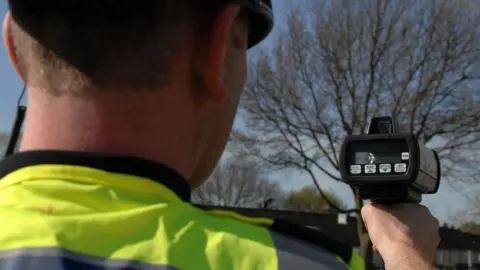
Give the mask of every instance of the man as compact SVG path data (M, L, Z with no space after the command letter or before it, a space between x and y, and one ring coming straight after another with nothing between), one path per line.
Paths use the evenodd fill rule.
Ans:
M0 269L18 270L41 269L153 269L362 269L362 263L350 248L333 239L287 222L245 217L228 212L199 210L188 203L191 189L201 185L212 171L225 147L245 81L247 50L265 38L272 27L271 1L179 0L63 0L42 1L10 0L3 28L5 44L14 67L28 86L29 92L27 119L20 153L6 159L0 167ZM369 205L361 211L376 249L382 256L388 269L430 269L438 240L438 224L425 207L405 205L393 210Z

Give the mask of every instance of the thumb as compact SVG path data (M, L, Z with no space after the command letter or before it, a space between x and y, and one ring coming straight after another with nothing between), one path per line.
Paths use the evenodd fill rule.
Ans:
M373 202L362 207L361 211L361 215L364 225L368 232L368 226L367 221L371 219L372 217L373 216L378 215L379 212L383 211L387 210L386 209L383 205L379 204Z
M368 205L363 206L361 210L361 217L366 230L368 233L368 226L367 221L370 214L372 210L372 205L370 204L366 204Z

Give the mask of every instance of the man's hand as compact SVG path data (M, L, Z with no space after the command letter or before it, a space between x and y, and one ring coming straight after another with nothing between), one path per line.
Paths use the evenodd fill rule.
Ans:
M417 204L401 204L388 207L374 204L363 206L361 213L373 245L377 252L379 252L383 259L387 269L433 269L431 266L435 259L436 250L440 241L439 232L439 222L430 212L427 207Z

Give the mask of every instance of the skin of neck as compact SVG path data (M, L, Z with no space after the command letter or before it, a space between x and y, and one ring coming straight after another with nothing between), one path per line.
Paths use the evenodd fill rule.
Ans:
M188 179L195 169L199 146L196 139L196 125L194 100L188 96L187 91L179 91L183 87L189 87L185 85L151 92L117 92L113 91L99 92L87 91L83 94L55 94L39 89L29 88L29 97L27 115L20 151L45 150L56 150L97 152L138 157L164 164L171 167Z

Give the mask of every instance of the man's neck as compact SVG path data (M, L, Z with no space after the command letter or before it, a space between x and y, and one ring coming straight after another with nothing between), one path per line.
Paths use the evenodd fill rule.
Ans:
M145 93L143 97L136 94L98 94L94 97L65 96L55 97L35 92L30 97L26 123L21 146L21 151L36 150L57 150L99 152L140 157L168 165L188 179L193 171L195 160L195 147L193 121L187 117L189 113L179 106L173 106L176 101L159 93ZM168 105L163 109L160 114L158 109Z

